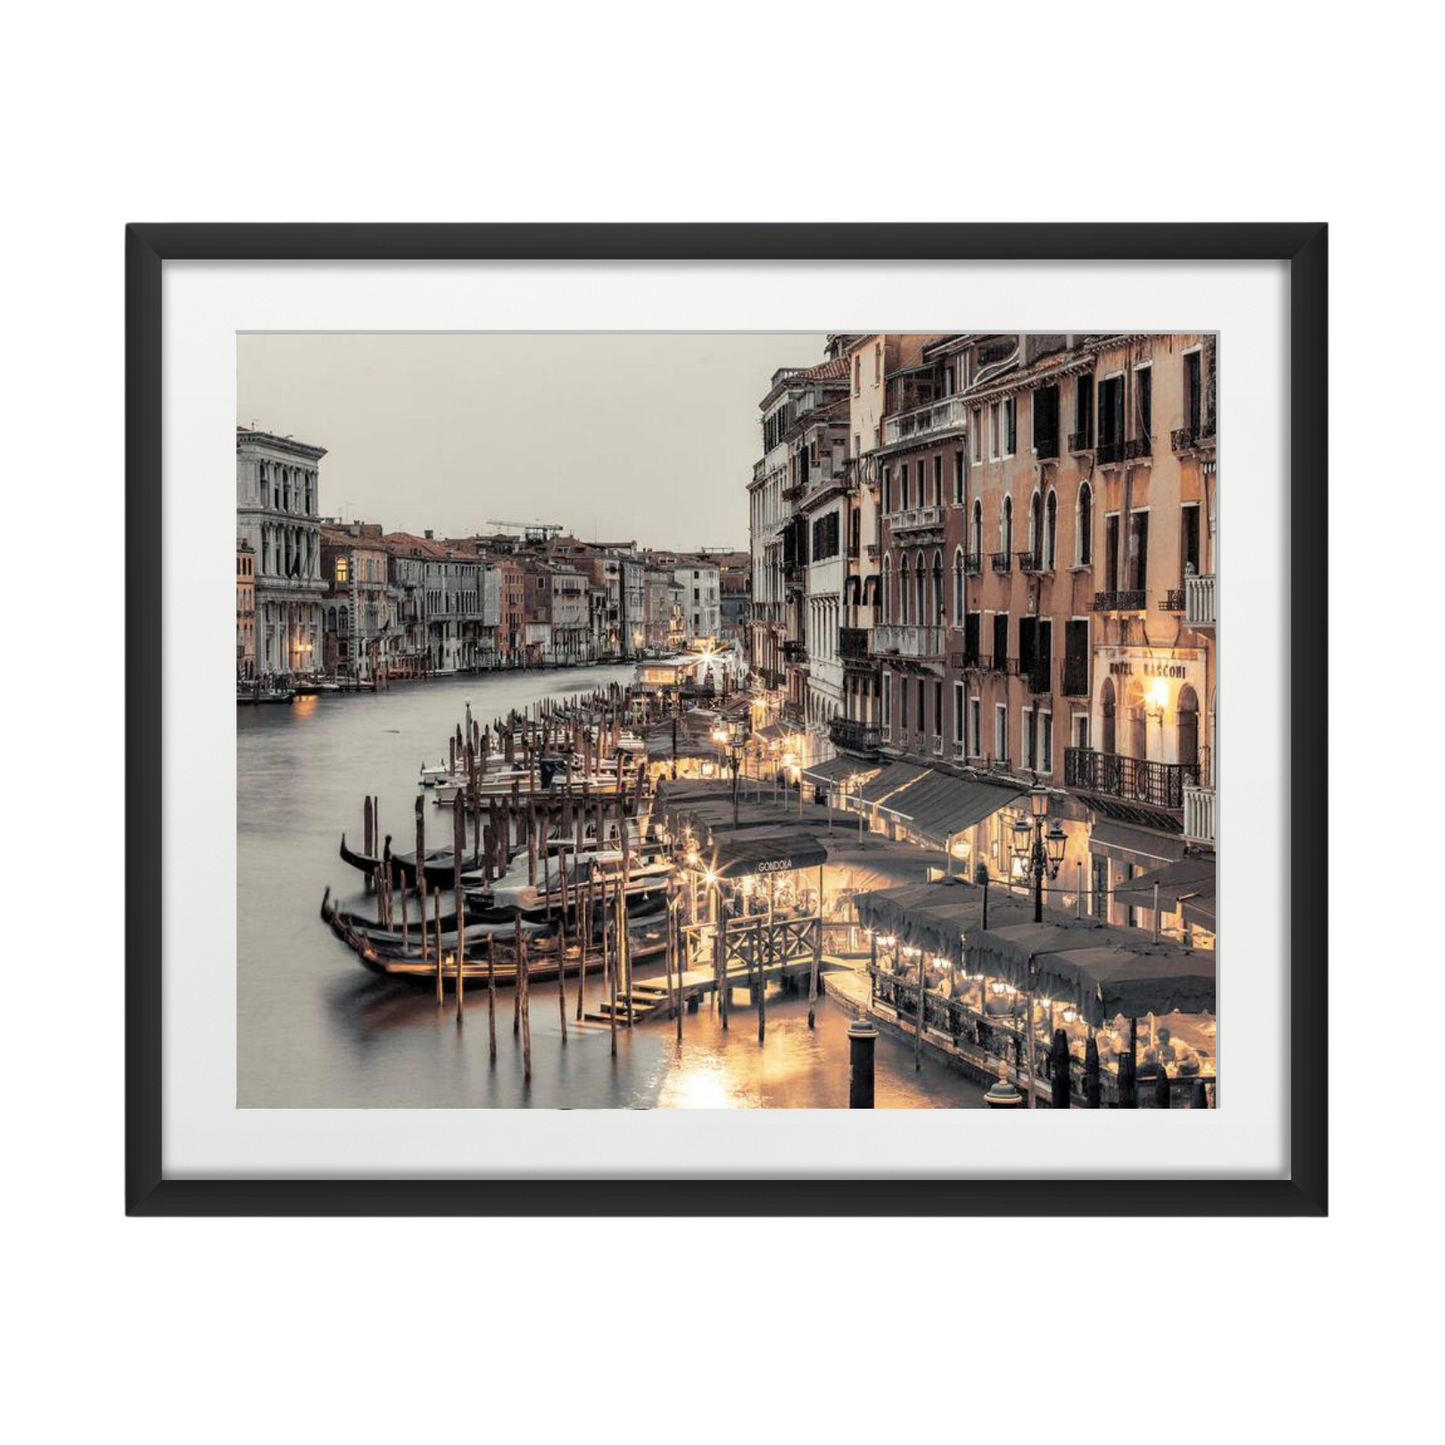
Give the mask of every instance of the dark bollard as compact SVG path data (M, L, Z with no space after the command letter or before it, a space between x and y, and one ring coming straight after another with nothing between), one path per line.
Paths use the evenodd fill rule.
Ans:
M1154 1084L1154 1104L1156 1108L1167 1109L1171 1107L1171 1090L1167 1071L1162 1061L1158 1064L1158 1069Z
M870 1109L874 1107L875 1046L879 1035L875 1025L861 1016L851 1023L847 1031L850 1051L849 1108Z
M1203 1078L1195 1078L1191 1088L1191 1108L1198 1109L1208 1109L1208 1104L1206 1087Z
M992 1108L1021 1108L1025 1102L1025 1095L1008 1079L1006 1063L1000 1062L998 1069L999 1079L986 1093L984 1099L986 1106Z
M1091 1033L1086 1043L1084 1081L1085 1108L1096 1109L1101 1107L1101 1089L1100 1060L1096 1039Z
M1135 1060L1132 1051L1118 1055L1118 1108L1137 1108L1136 1092Z
M1061 1027L1054 1032L1050 1053L1050 1069L1052 1100L1052 1107L1056 1109L1068 1109L1070 1105L1070 1060L1066 1032Z

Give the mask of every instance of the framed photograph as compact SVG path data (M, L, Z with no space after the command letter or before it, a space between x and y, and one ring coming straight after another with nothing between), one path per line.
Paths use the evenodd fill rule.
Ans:
M1326 227L1206 225L646 226L132 225L127 232L127 1211L133 1214L1323 1214L1326 1209Z

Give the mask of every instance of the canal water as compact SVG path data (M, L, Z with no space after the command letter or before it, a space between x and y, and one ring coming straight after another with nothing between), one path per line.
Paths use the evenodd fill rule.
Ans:
M432 988L371 975L319 919L319 906L326 886L348 906L367 907L357 874L336 853L343 829L353 844L361 843L363 796L378 796L381 825L402 849L412 847L418 769L438 759L468 700L482 724L549 693L579 692L631 677L631 668L599 667L543 673L509 673L397 684L390 691L300 699L289 706L238 707L238 1104L242 1107L834 1108L847 1106L847 1011L820 999L815 1030L807 1029L807 1000L768 996L766 1041L758 1045L755 1012L740 993L726 1033L708 1004L686 1017L680 1051L673 1020L657 1020L619 1033L619 1057L612 1059L607 1028L572 1024L575 991L569 1003L569 1038L563 1047L554 984L534 985L531 1011L533 1078L524 1084L519 1043L512 1034L512 990L499 992L497 1065L488 1062L485 988L469 993L464 1026L457 1029L453 998L439 1011ZM883 1036L877 1044L877 1107L981 1107L982 1090L935 1061L915 1073L911 1047ZM450 828L450 811L432 806L428 795L429 838Z

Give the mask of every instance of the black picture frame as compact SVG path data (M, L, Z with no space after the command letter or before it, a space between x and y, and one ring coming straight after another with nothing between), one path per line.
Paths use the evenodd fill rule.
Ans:
M134 1216L317 1215L819 1215L1324 1215L1327 1211L1327 633L1325 569L1327 554L1328 227L1317 223L1205 224L754 225L134 224L126 228L126 848L131 861L160 857L162 796L161 659L153 634L161 613L162 263L168 260L795 260L1280 261L1289 265L1290 547L1311 565L1290 569L1290 838L1289 1178L1281 1180L583 1180L175 1180L162 1173L162 963L155 932L162 883L151 870L129 866L126 883L126 1211Z

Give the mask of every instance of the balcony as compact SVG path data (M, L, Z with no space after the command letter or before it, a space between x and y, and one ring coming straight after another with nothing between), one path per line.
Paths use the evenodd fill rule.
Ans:
M909 533L930 530L941 530L944 525L943 508L939 506L926 506L897 511L886 518L895 537Z
M1127 440L1100 442L1096 450L1096 458L1100 465L1106 466L1147 459L1151 456L1151 440L1146 436Z
M967 408L961 397L948 397L900 415L886 418L884 422L883 441L886 447L904 442L964 429L967 418Z
M987 669L987 660L975 650L971 651L966 649L950 651L948 659L948 666L955 671L978 671Z
M991 565L993 573L1006 574L1012 571L1012 554L1008 552L991 553Z
M1215 793L1214 787L1188 783L1183 788L1183 836L1187 842L1215 847L1216 842Z
M871 629L854 627L839 627L839 657L845 661L870 661Z
M1213 631L1216 626L1216 574L1187 576L1184 589L1185 597L1184 613L1187 625L1199 630Z
M1092 433L1087 430L1072 432L1069 437L1069 449L1071 453L1082 453L1093 449Z
M806 645L801 640L789 639L783 642L781 650L785 659L792 663L802 665L807 663L808 657Z
M1198 785L1201 773L1198 765L1170 764L1088 749L1070 747L1065 750L1065 783L1070 787L1152 807L1175 811L1182 810L1186 785Z
M1052 567L1047 564L1042 552L1035 550L1017 552L1019 567L1020 572L1027 574L1051 571Z
M1185 609L1185 588L1168 589L1159 600L1157 608L1161 611L1175 613L1182 613Z
M1206 420L1202 419L1184 427L1174 429L1171 433L1171 449L1177 454L1194 452L1215 445L1215 424L1212 418Z
M1146 595L1144 589L1134 589L1121 591L1095 592L1093 610L1099 612L1142 611L1146 606Z
M841 716L833 716L829 723L830 740L840 749L870 757L876 755L880 742L880 732L876 725Z
M909 658L939 660L944 656L944 628L937 627L891 624L881 624L873 630L874 652L879 655L886 654Z
M963 568L966 575L971 576L979 575L982 571L982 553L969 553L964 555L963 562Z
M1058 435L1035 436L1033 445L1036 459L1040 461L1057 460L1059 454Z

